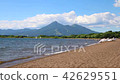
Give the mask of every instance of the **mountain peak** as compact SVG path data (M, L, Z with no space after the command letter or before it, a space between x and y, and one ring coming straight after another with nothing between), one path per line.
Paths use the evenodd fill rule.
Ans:
M55 21L50 24L46 26L41 28L42 29L30 30L25 30L27 29L19 30L15 30L17 31L12 30L8 30L4 31L0 30L0 34L3 35L23 35L28 36L26 35L32 36L47 35L53 35L57 36L68 35L66 36L74 34L76 35L80 34L84 34L97 33L97 32L91 30L86 28L86 27L78 25L79 24L75 24L71 26L69 25L65 25L61 24L56 21Z
M60 22L55 21L50 24L58 24L63 25L59 23Z
M63 25L61 24L56 21L55 21L50 24L48 25L54 26Z
M51 22L55 24L60 24L56 21L53 21L55 22Z
M80 26L82 25L74 24L73 23L72 27Z
M85 27L77 24L73 24L72 27L76 27L85 28Z

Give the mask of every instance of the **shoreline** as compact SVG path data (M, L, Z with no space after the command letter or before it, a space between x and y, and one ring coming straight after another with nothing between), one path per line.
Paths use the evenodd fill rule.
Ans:
M39 39L91 39L96 40L100 40L100 38L36 38ZM25 38L20 38L23 39L27 39ZM33 39L37 39L35 38L30 38ZM18 39L20 39L19 37ZM1 38L1 37L0 36L0 38Z
M120 57L120 51L119 53L120 47L119 49L120 43L119 45L120 41L118 38L116 41L110 42L101 43L96 45L88 46L85 47L86 52L78 52L80 53L76 52L76 53L72 51L70 52L66 52L62 53L49 56L48 56L44 58L40 58L33 60L23 63L19 64L9 67L10 68L117 68L115 67L119 68L120 66L120 61L119 63Z
M14 61L13 60L9 60L9 61L0 64L0 68L4 67L3 68L11 67L11 66L14 66L19 64L22 64L30 61L37 60L37 59L42 59L42 58L50 57L50 56L57 55L57 54L62 54L63 53L69 52L69 51L56 52L57 53L47 54L47 55L41 57L41 56L40 57L27 56L31 58L26 58L25 60L24 58L20 58L20 59L14 59ZM92 45L95 45L99 43L93 43L93 44L90 44L83 47L92 46ZM10 64L9 66L7 64L12 62L12 64ZM70 50L70 51L74 51L74 50ZM19 62L19 61L22 61L22 62ZM1 64L3 64L1 67ZM17 63L18 61L19 63ZM7 67L5 67L6 65ZM5 66L2 66L5 65ZM6 64L5 64L6 63ZM16 64L15 64L16 63Z
M26 62L29 62L29 61L36 60L36 59L46 58L46 57L52 56L52 55L57 55L58 54L64 53L68 51L55 52L56 53L46 54L45 56L38 56L38 57L34 57L34 56L28 56L28 57L24 57L24 58L17 58L12 60L8 60L8 61L0 61L0 68L7 68L7 67L14 66L14 65L21 64L21 63L26 63ZM88 46L93 44L86 45L84 47L90 46ZM71 39L74 39L74 38L71 38ZM72 50L69 50L72 51ZM16 38L17 39L17 38ZM19 38L18 39L19 39ZM94 39L93 40L94 40ZM94 43L93 43L94 44Z
M18 63L8 67L9 68L13 66L15 66L21 64L22 64L32 61L39 59L43 59L49 57L56 55L58 55L64 53L69 53L69 51L61 51L63 52L59 52L52 54L47 55L43 57L34 58L28 61L23 61L22 63ZM94 44L90 44L83 47L87 47L90 46L95 45L100 43L92 43ZM70 52L73 51L75 50L70 50ZM18 61L20 61L19 59ZM29 59L29 58L28 57L28 59ZM6 66L6 68L7 68L7 67Z
M25 57L14 59L6 61L0 61L0 64L2 64L15 61L24 59L28 59L32 57L33 56L27 56L29 57Z

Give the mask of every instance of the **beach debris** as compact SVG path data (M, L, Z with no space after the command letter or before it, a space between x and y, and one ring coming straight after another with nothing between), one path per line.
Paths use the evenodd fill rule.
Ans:
M109 42L117 40L113 37L112 39L108 38L106 39L104 38L99 41L99 43L105 42Z

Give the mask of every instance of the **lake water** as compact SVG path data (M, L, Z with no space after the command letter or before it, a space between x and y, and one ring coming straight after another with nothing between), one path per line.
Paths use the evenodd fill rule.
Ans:
M33 59L37 58L44 57L51 54L51 46L55 46L54 48L58 48L57 45L58 47L59 45L59 49L54 50L54 52L59 52L61 51L61 47L63 47L62 51L64 51L67 49L64 47L68 46L67 47L69 46L70 51L71 50L74 48L70 46L84 46L89 45L95 43L99 42L97 41L99 40L85 39L41 39L25 38L0 38L0 61L7 61L15 59L22 58L30 56L32 56L32 58L22 60L18 60L13 62L1 64L0 67L2 67L6 66L6 67L10 65L19 63ZM44 45L45 49L46 48L45 52L40 53L38 52L37 54L37 49L35 52L35 45L37 45L37 43L39 47L40 45L40 47ZM52 53L53 55L53 50Z

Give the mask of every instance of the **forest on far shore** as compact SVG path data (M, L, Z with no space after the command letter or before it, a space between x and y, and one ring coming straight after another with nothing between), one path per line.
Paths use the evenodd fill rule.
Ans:
M108 31L104 33L98 33L84 34L77 35L63 36L50 36L44 35L40 35L36 37L22 36L6 35L0 35L0 38L97 38L95 39L99 38L97 39L106 38L114 38L112 37L116 38L120 38L120 31L112 32L113 31Z

